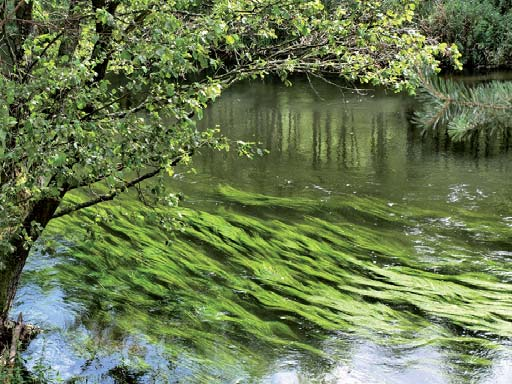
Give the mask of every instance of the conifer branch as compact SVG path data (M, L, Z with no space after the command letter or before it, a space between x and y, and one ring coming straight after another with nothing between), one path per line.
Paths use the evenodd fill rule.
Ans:
M424 108L414 114L413 122L425 131L445 128L452 139L456 141L464 140L479 132L486 131L493 133L508 131L512 129L512 82L506 82L494 81L481 84L471 87L462 82L428 75L424 73L418 75L419 83L419 91L418 98Z

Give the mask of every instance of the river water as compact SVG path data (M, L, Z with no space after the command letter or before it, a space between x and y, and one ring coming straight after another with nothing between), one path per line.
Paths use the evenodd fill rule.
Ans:
M55 253L33 252L14 309L47 330L32 343L24 356L29 369L50 381L67 380L74 383L275 383L496 384L512 382L512 154L507 138L482 136L466 144L451 144L444 134L424 136L408 122L415 105L408 96L388 94L378 89L356 92L325 83L296 79L291 89L273 81L245 83L230 90L204 114L201 127L219 126L227 136L254 143L271 152L250 160L228 153L204 152L194 157L195 173L183 168L167 181L167 186L185 195L180 207L149 209L131 197L53 223L46 238L57 245ZM160 214L175 223L176 230L165 229Z

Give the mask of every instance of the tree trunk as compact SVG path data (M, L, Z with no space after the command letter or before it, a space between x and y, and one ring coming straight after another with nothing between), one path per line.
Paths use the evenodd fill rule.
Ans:
M7 320L9 312L13 302L20 279L23 268L26 262L29 250L22 247L17 249L14 253L6 255L2 255L1 263L2 267L0 271L0 328L2 328Z
M21 274L30 251L30 244L36 241L40 234L40 228L45 228L57 209L64 194L58 199L44 199L34 203L23 221L23 227L26 234L30 237L29 241L20 235L11 239L10 245L14 248L12 252L0 250L0 335L5 334L5 325L8 319L10 309L13 303L20 280ZM4 347L3 340L0 339L0 350Z

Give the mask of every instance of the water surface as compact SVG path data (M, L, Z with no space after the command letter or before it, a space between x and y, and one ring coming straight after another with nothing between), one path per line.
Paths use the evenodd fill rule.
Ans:
M407 122L415 106L410 98L373 89L360 93L325 83L296 79L292 89L275 82L242 84L230 90L207 112L200 125L208 128L218 124L227 136L258 143L271 153L251 160L238 158L234 153L204 152L194 157L195 173L182 168L166 184L186 196L180 208L148 209L132 196L53 223L47 238L58 243L55 255L34 251L18 296L17 310L23 310L25 317L49 330L33 342L25 356L31 369L43 360L48 367L41 374L55 381L58 377L78 383L406 383L509 383L512 379L512 202L511 155L507 138L481 136L467 144L451 144L444 134L423 136ZM164 227L162 212L176 225L174 232Z

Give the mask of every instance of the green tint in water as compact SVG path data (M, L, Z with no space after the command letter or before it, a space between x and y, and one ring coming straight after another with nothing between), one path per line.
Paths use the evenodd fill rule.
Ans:
M484 137L465 147L452 148L443 138L428 138L420 142L406 124L406 99L373 91L367 96L341 95L336 88L317 83L314 90L300 80L294 89L272 84L248 84L234 89L206 114L204 124L220 124L229 136L262 142L272 154L252 162L222 154L206 153L196 158L197 176L179 175L169 183L187 194L184 207L166 212L185 223L181 231L164 232L149 209L127 198L54 223L50 232L68 245L53 259L35 253L24 280L31 291L20 294L26 306L47 296L56 303L45 308L61 308L70 318L55 316L39 320L57 329L28 352L34 359L43 350L51 362L54 345L66 345L69 363L55 368L80 382L151 382L230 383L234 382L295 383L508 383L510 376L512 324L512 223L510 165L507 143L489 144ZM92 241L81 227L90 223L100 235ZM94 223L97 215L109 218L107 225Z

